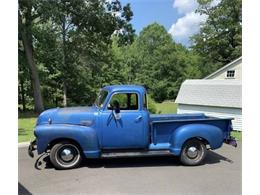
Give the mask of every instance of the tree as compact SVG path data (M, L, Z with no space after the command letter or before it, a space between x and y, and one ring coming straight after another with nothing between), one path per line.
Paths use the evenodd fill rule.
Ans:
M171 36L167 32L164 27L156 23L146 26L141 32L139 36L136 41L137 46L136 47L138 51L139 61L141 64L141 71L137 75L137 80L145 85L151 92L152 98L160 102L166 99L174 99L177 95L180 86L183 80L187 79L192 73L193 70L199 72L199 70L195 68L197 64L191 61L194 58L190 58L191 54L186 48L179 44L177 44L173 41ZM184 70L188 70L188 67L190 72L188 74ZM195 67L191 71L191 65Z
M113 39L112 50L113 57L112 64L113 70L115 70L116 78L115 82L144 85L149 91L151 97L160 102L166 99L173 99L177 96L178 90L183 80L190 78L197 78L200 76L200 72L198 68L198 56L181 45L174 42L163 26L156 23L146 26L140 33L140 36L135 38L134 42L130 45L120 46L117 39Z
M61 35L57 33L55 29L49 21L45 23L41 23L34 27L34 36L36 40L34 44L35 50L35 59L37 62L41 83L42 95L43 95L44 103L45 107L60 106L59 102L63 101L63 85L61 64L62 60L62 52L60 48L60 42L56 39Z
M34 60L34 53L33 42L32 27L35 19L38 18L38 14L35 12L36 6L35 7L36 3L37 2L33 1L20 0L19 3L18 17L19 23L19 31L23 46L31 73L31 77L33 90L34 102L35 105L34 108L37 113L39 113L44 110L43 103L40 86L40 82L37 68L36 64Z
M18 41L18 57L19 61L18 70L18 82L19 80L18 87L18 104L20 104L22 105L22 109L20 108L18 108L22 110L23 111L27 110L26 109L26 105L25 90L25 83L28 78L29 78L26 70L27 70L25 65L26 63L26 59L24 50L22 48L21 43L22 45L21 41Z
M223 0L216 6L211 5L212 0L199 0L199 7L197 11L198 13L203 14L207 16L207 20L205 24L201 27L200 32L192 37L194 44L191 48L202 57L202 67L204 76L226 64L241 56L242 46L242 4L241 0Z
M39 109L39 101L43 102L42 98L39 99L39 93L42 93L41 97L45 100L44 103L47 107L60 106L60 101L63 100L63 107L68 104L72 105L87 104L93 100L97 91L102 85L103 78L111 73L111 49L112 37L117 37L120 41L120 45L124 45L131 44L134 35L134 31L131 24L129 23L133 15L129 4L123 7L118 0L110 1L101 0L97 1L81 0L76 0L72 1L66 0L29 0L31 1L19 0L19 64L19 102L25 109L26 101L26 97L30 104L31 95L27 85L28 78L32 78L32 84L36 92L33 98L36 103L35 110L40 113L43 109L43 107ZM30 64L22 60L26 53L28 57ZM108 67L108 72L102 72L103 67ZM30 67L30 74L27 76L27 66ZM28 44L32 52L25 50Z
M200 70L200 63L205 57L198 56L195 49L191 50L186 48L180 44L175 43L164 27L156 23L147 26L141 31L139 36L134 35L134 30L130 22L133 16L130 5L122 6L118 0L109 1L101 0L97 1L81 0L35 0L25 1L19 0L19 9L19 104L24 108L29 108L33 99L36 103L39 98L35 95L41 93L45 107L76 105L88 105L94 99L99 88L111 84L140 84L146 87L152 98L159 102L168 99L174 99L177 95L181 83L188 78L200 78L202 74ZM34 95L30 91L30 83L33 87ZM37 104L37 112L41 110Z

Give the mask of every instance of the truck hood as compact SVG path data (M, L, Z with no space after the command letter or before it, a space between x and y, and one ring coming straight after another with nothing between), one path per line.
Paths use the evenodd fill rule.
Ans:
M94 122L95 116L94 118L95 112L96 114L98 110L97 108L93 106L94 107L75 107L61 108L57 108L49 109L40 114L37 121L37 125L48 124L67 124L80 125L91 126Z

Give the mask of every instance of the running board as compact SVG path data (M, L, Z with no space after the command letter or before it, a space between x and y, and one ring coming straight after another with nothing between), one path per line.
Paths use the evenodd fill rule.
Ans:
M103 152L101 155L102 158L115 158L120 157L118 158L123 157L137 157L154 156L159 156L170 155L174 155L168 150L160 150L156 151L140 151L118 152Z

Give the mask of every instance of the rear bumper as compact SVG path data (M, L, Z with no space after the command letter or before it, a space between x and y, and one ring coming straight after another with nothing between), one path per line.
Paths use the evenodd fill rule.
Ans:
M30 143L30 144L28 148L28 155L33 158L34 156L34 155L33 151L36 150L37 146L36 144L36 140L35 140L31 142Z
M228 139L225 139L224 143L225 142L227 144L231 145L235 147L237 147L237 143L235 139L232 137Z

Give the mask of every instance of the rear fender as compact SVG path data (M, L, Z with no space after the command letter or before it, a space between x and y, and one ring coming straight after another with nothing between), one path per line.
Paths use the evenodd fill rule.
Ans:
M172 153L176 155L180 155L183 144L189 139L194 138L201 138L207 141L212 149L216 149L222 146L223 140L224 135L222 130L216 126L204 124L191 124L187 125L184 125L176 129L173 133L170 140L170 145L171 143L170 149Z
M40 154L46 151L49 144L54 141L58 139L69 139L73 140L79 144L82 149L85 156L91 158L95 158L100 156L100 151L98 139L96 132L93 128L84 126L73 125L63 124L58 124L54 125L45 125L37 126L35 130L35 133L37 137L37 146L38 154Z

